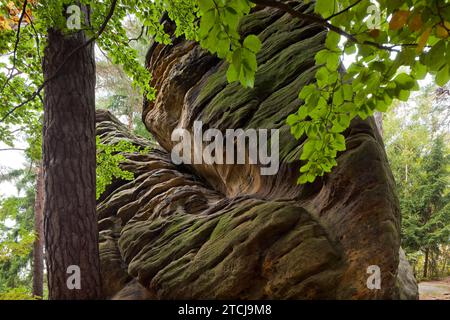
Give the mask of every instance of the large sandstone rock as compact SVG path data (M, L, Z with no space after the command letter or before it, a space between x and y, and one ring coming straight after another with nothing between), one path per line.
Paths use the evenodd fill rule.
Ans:
M400 242L399 229L400 214L392 176L380 137L373 120L354 120L346 134L348 150L338 156L339 166L330 174L312 184L299 186L296 182L302 145L291 136L284 119L298 108L297 96L300 88L314 79L314 54L324 47L325 32L318 26L301 22L276 10L266 9L253 12L242 24L242 34L257 33L264 44L258 56L259 67L254 89L244 89L238 84L228 84L226 80L226 64L202 50L196 43L174 38L171 46L153 45L146 60L154 78L152 85L159 91L156 100L144 104L143 121L158 142L158 147L132 135L110 113L99 111L97 115L98 133L104 142L113 143L119 139L129 140L142 147L153 146L153 151L148 154L128 154L123 167L136 174L132 182L116 181L102 197L98 205L102 269L106 294L117 299L207 299L400 299L401 283L397 281ZM174 145L170 137L175 128L192 129L194 120L202 120L206 128L230 129L235 128L280 129L280 170L275 176L262 176L257 165L173 165L168 152ZM369 289L367 285L367 267L378 265L381 272L381 289ZM298 4L300 10L312 10L309 6ZM167 31L173 27L166 21Z

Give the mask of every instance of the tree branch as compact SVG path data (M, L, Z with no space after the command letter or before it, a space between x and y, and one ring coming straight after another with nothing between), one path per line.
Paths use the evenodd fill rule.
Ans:
M41 60L40 51L40 44L39 35L35 27L33 22L32 17L29 16L27 12L26 15L35 34L36 43L37 49L37 55L39 59L40 60Z
M329 20L348 11L352 8L359 4L359 3L363 1L364 0L359 0L357 1L351 5L344 9L339 12L336 13L326 18L325 20Z

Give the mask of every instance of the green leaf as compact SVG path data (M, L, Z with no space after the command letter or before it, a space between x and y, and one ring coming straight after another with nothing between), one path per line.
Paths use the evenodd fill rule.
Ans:
M206 12L202 15L200 26L199 35L201 39L203 39L207 37L213 27L216 25L217 13L215 10L211 10Z
M337 151L344 151L346 148L345 141L345 137L341 134L336 134L334 138L333 145Z
M334 71L337 70L340 64L340 55L336 53L332 52L333 53L328 54L326 62L327 67L330 71Z
M450 79L449 65L446 65L437 73L436 78L436 82L438 86L444 86Z
M305 126L302 124L298 124L292 127L291 128L291 132L295 138L297 140L301 138L305 130Z
M299 94L299 98L303 100L306 100L308 96L309 96L314 92L316 91L315 86L314 84L309 84L311 85L304 86L300 92Z
M351 55L355 53L356 51L356 46L354 45L349 45L351 46L346 46L345 48L345 52L347 55Z
M307 116L308 114L307 108L303 106L301 106L298 111L297 113L300 120L304 120Z
M350 116L348 114L344 113L339 115L338 120L339 125L346 129L350 124Z
M322 49L324 50L320 50L315 56L316 65L321 65L327 63L328 55L329 57L330 51L327 49Z
M383 100L380 99L376 101L376 110L380 111L381 112L386 112L389 106L390 105Z
M325 68L321 68L317 71L316 76L316 78L320 87L324 87L327 83L328 85L329 71Z
M249 71L253 78L257 68L257 62L256 55L252 52L244 50L242 53L242 63L247 70Z
M315 8L315 12L321 15L323 16L321 17L327 17L332 14L334 7L334 1L328 0L317 0L316 3Z
M334 92L333 97L333 104L334 106L338 106L342 104L344 102L343 89L341 88Z
M352 85L348 84L345 84L341 87L343 88L344 96L344 100L347 101L352 101L353 99L353 90Z
M404 102L408 101L408 100L410 96L411 91L407 90L401 90L399 94L398 98L400 101L404 101Z
M398 87L402 89L409 90L413 88L415 86L416 82L411 76L405 73L400 73L394 80Z
M261 42L259 38L255 35L250 35L246 37L243 44L245 48L246 48L255 53L259 52L261 48Z
M326 47L331 50L335 50L337 48L340 41L340 35L333 31L329 31L327 35L326 43ZM330 2L333 2L331 1L327 0Z
M446 47L447 45L445 40L440 40L437 44L432 47L428 53L425 60L426 64L432 72L433 71L438 71L445 63L445 59Z
M308 175L306 174L301 174L297 181L298 184L306 184L308 181Z
M418 61L416 61L412 68L413 74L416 79L420 80L424 79L427 73L427 67Z
M230 84L231 83L238 80L239 78L239 72L238 72L233 64L231 64L228 69L227 72L226 77L227 75L227 80Z
M199 7L200 11L205 12L206 12L212 9L215 9L215 4L213 0L199 0Z
M301 154L300 160L304 160L309 159L311 155L315 152L315 140L308 139L304 144L303 147L302 156Z
M319 93L318 92L314 92L316 93L311 94L307 101L306 102L305 107L307 108L307 112L310 113L317 107L318 102L321 97Z
M290 115L289 115L286 121L288 125L293 126L298 123L300 119L299 118L297 114L292 114Z

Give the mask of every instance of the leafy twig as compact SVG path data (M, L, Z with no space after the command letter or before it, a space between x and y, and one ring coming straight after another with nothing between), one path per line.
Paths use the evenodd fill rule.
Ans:
M277 8L297 18L311 22L316 23L325 27L348 39L349 41L360 44L373 46L379 49L394 52L399 52L399 50L370 41L365 41L361 42L353 35L340 28L333 25L326 20L317 15L306 14L298 11L293 8L287 4L282 2L277 1L265 0L251 0L253 3L268 7Z
M109 21L112 17L114 13L117 2L117 0L113 0L110 8L108 13L99 29L95 35L84 43L79 46L70 52L66 57L61 64L56 70L54 74L46 79L29 98L18 105L14 107L6 113L4 117L0 121L0 122L4 122L10 115L18 109L30 102L34 100L35 98L40 96L41 91L44 89L47 84L59 76L59 73L67 62L80 50L86 47L91 44L97 39L99 38L106 28Z

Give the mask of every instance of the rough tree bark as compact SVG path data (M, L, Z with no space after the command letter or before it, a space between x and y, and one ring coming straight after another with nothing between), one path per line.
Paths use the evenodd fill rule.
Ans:
M47 79L53 75L64 60L74 49L80 48L59 71L58 77L48 84L45 91L44 114L43 158L45 183L45 204L44 225L46 246L49 294L49 299L98 299L102 297L99 267L98 233L97 228L95 189L96 146L95 141L95 65L93 45L81 47L87 40L85 34L81 31L69 36L61 34L58 30L48 30L48 45L45 52L44 65L44 77ZM69 289L67 283L73 273L67 273L69 266L76 266L80 268L81 289Z
M33 287L32 292L34 296L39 297L43 297L43 288L44 266L44 257L43 253L44 243L43 220L43 208L44 196L43 173L42 164L40 163L37 168L35 204L34 209L35 227L36 238L34 242L33 251Z

